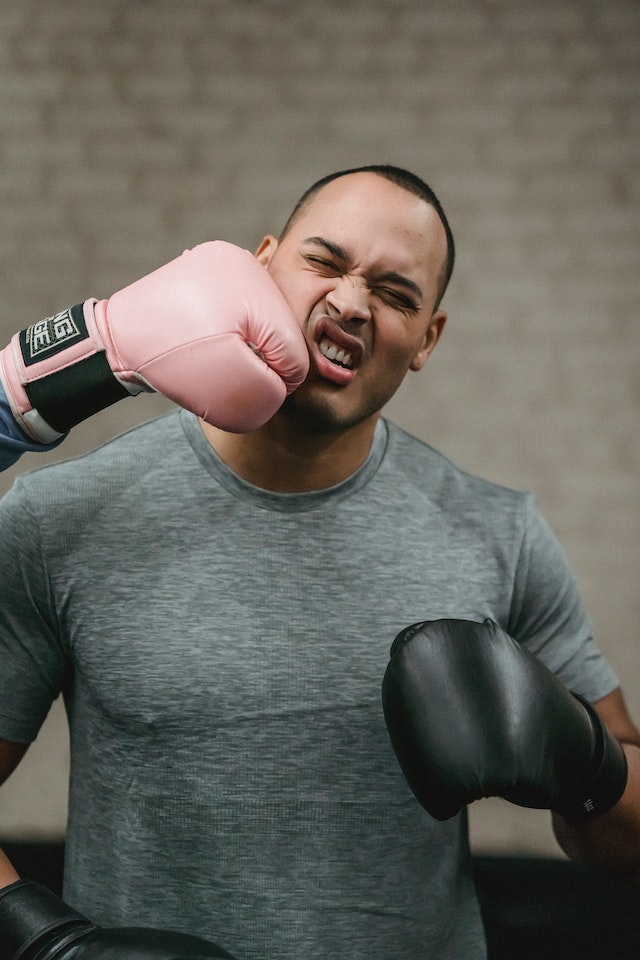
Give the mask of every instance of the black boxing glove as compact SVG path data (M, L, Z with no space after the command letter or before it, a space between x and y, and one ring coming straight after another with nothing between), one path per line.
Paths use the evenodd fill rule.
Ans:
M155 929L133 928L99 928L75 911L45 887L32 881L20 880L0 890L0 960L209 960L213 958L233 960L230 954L213 944L197 937Z
M520 806L553 810L571 823L591 821L610 810L622 796L627 782L627 761L621 745L610 735L592 706L572 693L539 661L490 620L480 623L461 620L439 620L411 625L395 638L382 686L383 709L389 735L405 777L419 802L435 818L443 821L453 816L465 805L481 797L500 796Z

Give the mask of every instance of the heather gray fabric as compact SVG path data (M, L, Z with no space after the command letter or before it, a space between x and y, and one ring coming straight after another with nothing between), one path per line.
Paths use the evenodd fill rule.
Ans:
M42 469L18 481L0 508L1 565L0 576L0 737L25 741L34 737L55 695L64 690L70 718L72 759L65 895L72 905L100 923L161 926L214 939L242 960L478 960L486 954L470 871L465 816L439 824L420 809L405 784L385 733L379 690L393 636L413 621L443 617L493 619L542 658L572 690L594 700L618 685L595 645L562 552L526 494L506 490L464 473L427 446L381 420L370 457L354 477L330 490L308 495L278 495L254 489L230 473L209 448L193 415L180 412L134 430L78 461Z

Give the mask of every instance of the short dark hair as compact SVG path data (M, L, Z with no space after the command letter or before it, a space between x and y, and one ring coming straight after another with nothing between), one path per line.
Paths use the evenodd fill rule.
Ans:
M405 169L396 166L384 164L373 164L339 171L325 176L318 180L305 191L295 205L280 234L280 240L284 237L292 225L308 204L311 198L332 181L351 174L369 172L379 175L420 198L435 209L445 231L447 247L447 257L440 277L438 303L442 299L452 275L455 258L455 246L452 231L440 201L431 187L418 176Z

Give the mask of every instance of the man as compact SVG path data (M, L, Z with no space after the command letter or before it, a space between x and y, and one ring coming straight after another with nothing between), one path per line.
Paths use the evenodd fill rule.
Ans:
M420 180L397 168L373 167L325 178L303 198L279 238L265 237L257 252L301 325L310 360L310 374L266 423L246 433L230 432L183 411L138 429L77 464L52 467L21 481L5 501L0 527L5 552L0 653L8 667L1 688L4 774L17 763L58 692L65 693L70 717L72 759L64 899L98 923L167 927L214 939L243 960L304 958L479 960L486 952L470 869L465 813L437 821L413 798L389 743L379 698L392 638L408 624L440 618L493 619L597 710L624 747L628 770L607 812L585 825L557 819L560 838L568 852L631 870L640 864L639 736L628 715L616 677L597 650L561 550L528 497L469 476L383 419L380 412L409 371L420 371L436 348L447 319L440 305L453 263L453 241L439 202Z

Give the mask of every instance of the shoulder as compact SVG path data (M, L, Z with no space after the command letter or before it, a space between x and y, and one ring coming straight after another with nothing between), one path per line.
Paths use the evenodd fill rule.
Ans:
M489 480L460 467L443 454L428 444L387 421L388 441L386 467L396 478L396 482L405 483L415 496L427 498L437 507L448 512L462 512L482 515L498 513L505 516L525 518L533 509L533 496L529 491L516 490Z
M183 434L177 412L137 426L92 451L77 457L41 467L17 477L2 503L3 513L22 508L40 523L63 515L68 511L82 512L88 509L95 510L121 496L124 492L142 484L148 476L161 470L172 471L181 450L184 457Z

